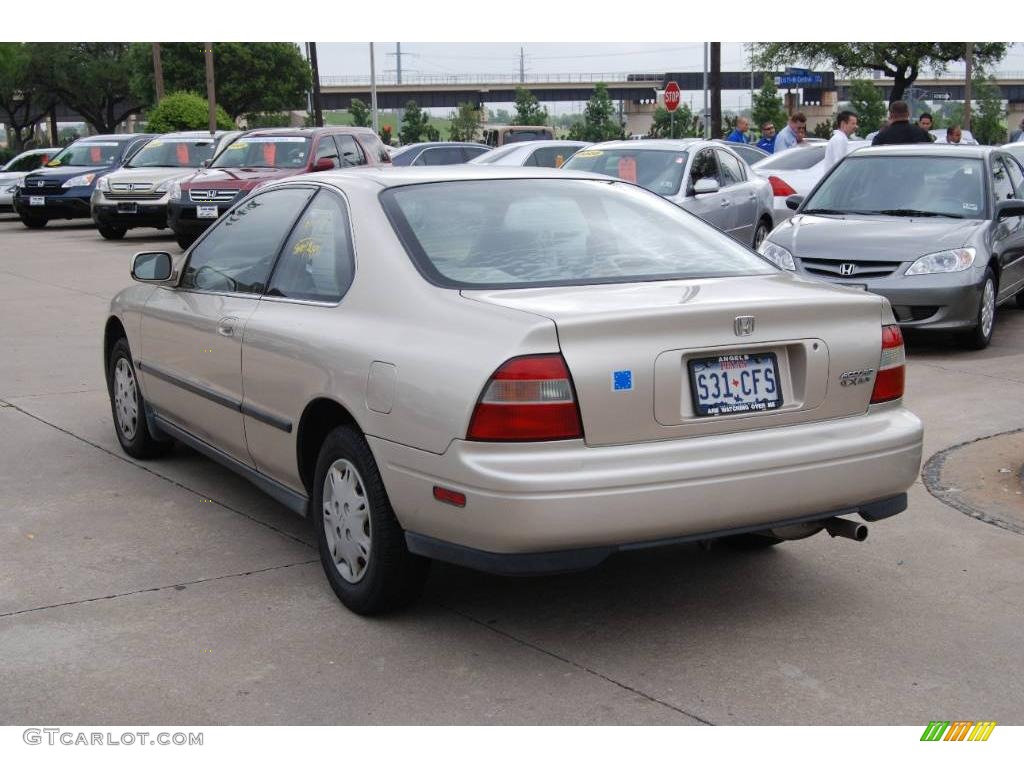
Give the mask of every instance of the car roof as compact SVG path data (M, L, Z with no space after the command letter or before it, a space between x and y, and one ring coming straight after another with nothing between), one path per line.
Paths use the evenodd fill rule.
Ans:
M517 179L585 179L606 182L619 180L600 174L562 169L530 167L458 164L441 166L380 166L340 169L299 176L290 177L289 181L300 181L321 180L338 184L351 179L370 180L383 187L392 187L450 181Z
M298 136L310 138L327 133L340 133L374 134L372 129L353 126L326 126L322 127L282 128L269 128L253 129L246 132L246 137L275 136Z
M211 135L209 131L203 130L194 130L190 131L183 131L169 132L158 136L158 138L195 138L199 139L204 138L209 138ZM231 131L221 129L216 131L213 135L216 139Z
M663 139L623 140L604 142L592 145L592 149L667 150L683 151L693 148L697 145L722 146L711 141L698 138L681 138L679 139Z
M864 147L856 150L857 156L927 156L944 157L949 156L983 158L999 148L979 145L959 145L928 143L921 142L912 144L882 145Z
M502 145L501 149L510 148L514 147L519 148L525 147L530 148L534 148L553 145L571 145L583 147L591 145L591 142L567 139L544 139L540 140L530 140Z
M120 141L130 141L138 139L151 138L155 138L159 134L149 133L121 133L119 134L100 134L85 136L75 140L74 144L80 142L86 143L94 141L109 141L113 140Z

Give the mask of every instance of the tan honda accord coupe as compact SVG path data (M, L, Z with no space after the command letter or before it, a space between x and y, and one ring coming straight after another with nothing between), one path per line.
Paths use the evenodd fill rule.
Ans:
M137 458L156 457L177 440L230 467L294 511L311 517L327 579L343 603L358 613L384 612L416 598L433 558L502 574L543 573L592 567L615 551L712 538L749 549L818 533L863 540L868 522L904 511L907 490L919 473L922 423L903 406L904 354L901 334L885 298L789 273L656 194L617 179L571 171L450 166L329 172L273 183L243 199L184 254L140 252L131 263L136 284L114 297L105 330L105 360L115 428L125 452Z

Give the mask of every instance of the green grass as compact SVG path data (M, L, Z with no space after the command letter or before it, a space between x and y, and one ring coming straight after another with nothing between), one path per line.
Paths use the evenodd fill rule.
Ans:
M351 119L347 110L324 111L324 122L328 125L352 125ZM380 126L390 125L392 129L392 135L396 137L401 127L397 111L380 111L378 115ZM442 140L447 139L451 123L451 119L431 117L428 123L440 132Z

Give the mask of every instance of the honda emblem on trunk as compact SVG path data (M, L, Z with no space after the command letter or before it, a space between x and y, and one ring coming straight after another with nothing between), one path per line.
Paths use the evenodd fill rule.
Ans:
M737 336L743 336L750 335L754 332L755 326L755 316L737 316L734 321L734 331Z
M856 269L856 265L852 263L842 263L839 267L839 274L842 276L851 276L855 273Z

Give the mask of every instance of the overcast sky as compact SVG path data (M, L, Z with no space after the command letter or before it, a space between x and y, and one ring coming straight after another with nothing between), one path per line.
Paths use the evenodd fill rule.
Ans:
M531 75L570 73L612 74L634 72L703 71L703 43L635 43L523 43L527 82ZM402 68L405 75L498 74L516 75L519 71L520 43L426 43L402 42ZM367 43L317 43L321 76L369 76L369 48ZM722 43L722 70L727 71L748 70L749 59L743 43ZM376 43L375 50L377 76L382 79L394 79L396 43ZM998 69L1002 71L1024 71L1024 46L1014 43ZM728 110L750 106L749 92L724 92L722 106ZM558 104L559 110L576 111L582 105ZM701 96L684 93L684 101L693 98L697 107Z

